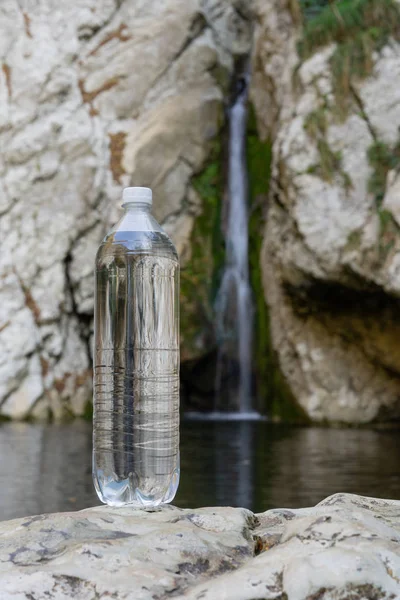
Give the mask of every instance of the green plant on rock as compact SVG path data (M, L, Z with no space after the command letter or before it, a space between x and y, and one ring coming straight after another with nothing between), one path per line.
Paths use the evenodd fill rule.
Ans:
M352 99L352 81L357 79L364 78L371 74L373 67L373 53L379 51L388 43L391 38L400 41L400 7L396 0L332 0L324 9L319 3L314 17L306 21L303 28L303 33L298 47L300 56L303 61L311 56L318 49L331 43L335 43L336 47L330 59L333 78L333 88L335 96L335 108L339 117L343 118L347 115ZM315 2L310 2L307 10L306 2L302 2L305 13L313 7Z
M342 159L340 151L333 151L329 145L326 136L328 127L327 120L327 108L321 107L310 113L305 120L304 124L304 128L308 135L316 142L319 158L319 162L313 165L308 168L308 173L315 174L324 180L331 183L337 174L341 177L343 186L346 190L350 189L352 184L350 177L342 168Z
M400 232L400 228L390 212L381 206L385 195L388 173L392 170L400 170L400 140L392 147L381 141L374 142L367 151L368 160L372 168L372 172L369 181L369 191L373 194L379 218L380 226L380 235L379 252L381 260L385 260L399 238Z
M379 50L387 43L390 37L398 39L400 35L399 26L399 14L400 10L395 0L336 0L328 3L322 11L314 18L305 23L302 38L299 45L299 50L303 58L307 58L316 50L330 43L344 44L354 38L361 32L369 32L371 37L375 42L375 49Z
M378 213L380 224L379 254L381 261L385 261L399 238L400 230L390 211L381 208L378 209Z
M360 229L358 229L353 231L349 234L345 248L345 252L346 251L358 250L360 246L362 239L362 233Z
M86 403L85 404L84 410L82 416L83 419L87 421L92 421L93 419L93 404L91 399L88 399Z
M305 120L304 125L305 130L311 138L315 140L322 137L325 137L327 129L326 107L321 107L316 110L308 114Z
M308 172L317 174L320 177L326 181L332 182L335 174L341 171L341 153L338 151L334 153L325 139L317 139L317 147L320 159L320 162L309 167Z
M219 277L224 259L224 252L221 228L222 180L222 163L220 142L216 141L212 149L207 163L202 172L192 178L192 184L201 199L202 205L201 214L196 218L196 222L191 235L191 257L181 272L181 329L185 342L186 355L182 358L193 358L197 352L197 340L207 328L211 332L213 318L212 307L215 294L218 287Z
M377 206L380 207L384 197L386 185L387 177L390 170L394 170L400 168L400 141L391 149L388 144L380 141L377 141L369 147L367 154L369 162L372 168L372 173L369 180L369 191L374 195Z

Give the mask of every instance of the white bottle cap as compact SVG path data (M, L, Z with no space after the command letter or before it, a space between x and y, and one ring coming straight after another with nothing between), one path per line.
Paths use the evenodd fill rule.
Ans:
M151 205L152 203L152 189L145 187L128 187L123 190L123 199L122 206L129 203L145 203Z

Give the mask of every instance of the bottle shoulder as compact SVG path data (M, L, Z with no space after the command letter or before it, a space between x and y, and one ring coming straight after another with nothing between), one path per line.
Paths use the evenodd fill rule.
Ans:
M109 232L105 237L98 250L96 257L97 261L106 256L114 255L135 254L140 254L160 256L179 262L178 254L175 247L167 234L162 231L136 231L115 229Z

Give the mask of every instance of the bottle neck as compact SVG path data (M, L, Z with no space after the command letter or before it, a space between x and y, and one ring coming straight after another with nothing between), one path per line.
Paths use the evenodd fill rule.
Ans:
M134 201L136 202L127 202L123 204L123 213L120 219L114 227L112 231L144 231L163 232L161 227L151 213L151 204L144 202L142 203Z
M128 211L129 213L134 212L142 212L147 214L151 214L151 204L144 202L140 202L134 201L136 202L128 202L124 203L123 208L126 214Z

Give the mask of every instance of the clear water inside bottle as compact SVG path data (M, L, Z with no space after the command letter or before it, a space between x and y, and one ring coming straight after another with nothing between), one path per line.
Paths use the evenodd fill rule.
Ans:
M95 319L94 386L93 478L100 500L110 505L154 506L171 501L174 497L179 483L179 264L175 249L167 235L158 231L117 231L107 236L99 249L96 260L96 296Z

